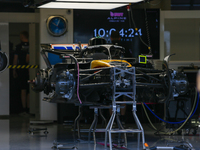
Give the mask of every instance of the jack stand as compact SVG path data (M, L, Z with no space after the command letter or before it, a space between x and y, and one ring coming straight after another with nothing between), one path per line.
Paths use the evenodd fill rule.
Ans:
M78 139L82 138L80 136L80 121L82 114L82 106L79 106L79 113L74 122L74 139L76 136L76 128L77 126L78 134Z
M94 142L96 141L95 134L95 132L105 132L105 129L96 129L96 128L98 121L98 115L99 117L99 114L102 119L105 125L105 127L107 123L105 118L102 113L102 109L109 109L110 107L111 106L106 106L102 105L98 106L91 106L88 108L93 109L94 109L94 118L92 123L89 129L80 129L80 125L79 121L82 115L82 107L83 105L79 105L79 113L74 122L74 140L75 142L76 132L77 131L78 131L78 139L82 138L81 137L81 134L79 133L84 132L88 132L88 142L90 142L91 134L91 132L93 132ZM78 129L76 130L76 126L77 128ZM87 106L89 105L84 105L86 106Z
M127 146L127 140L126 133L137 133L138 135L138 149L140 145L140 132L142 135L142 139L143 149L146 149L145 145L144 147L145 142L144 131L142 126L136 114L136 102L134 102L133 107L133 116L138 128L139 129L124 129L123 126L122 126L120 121L118 121L119 119L119 115L118 117L117 113L120 108L121 107L113 105L113 112L111 117L107 125L106 130L107 132L105 132L105 145L104 145L106 149L107 143L107 133L108 131L109 136L109 140L110 150L112 150L112 138L111 134L114 133L124 133L125 145L126 148ZM115 116L120 125L120 129L112 129L115 118Z
M107 144L107 131L109 133L109 141L110 149L112 150L112 143L111 136L111 132L110 132L113 126L113 124L116 116L117 123L119 127L119 129L116 129L116 131L118 130L119 131L120 129L123 130L124 130L124 129L119 118L120 108L120 106L119 105L115 106L117 105L113 105L113 112L109 121L106 128L105 137L105 145L104 145L106 149ZM123 132L115 132L116 133L124 133L125 147L127 147L127 140L126 133ZM120 136L119 137L120 139Z
M96 141L95 132L98 120L98 108L94 108L94 119L91 126L90 127L88 137L88 142L90 142L91 132L93 128L93 133L94 143L96 143Z
M93 132L94 145L95 144L97 143L96 140L95 132L99 132L97 133L108 131L104 129L96 129L97 124L98 120L98 111L99 113L99 114L103 120L103 121L105 124L106 126L106 123L107 125L106 120L101 111L103 109L108 109L112 107L109 106L91 106L90 109L94 109L94 119L91 126L90 126L88 138L88 142L90 142L91 132ZM123 127L120 121L119 116L120 112L120 108L124 108L123 106L119 106L117 110L117 123L119 128L123 129ZM126 135L125 137L125 142L126 140ZM120 136L119 137L120 139Z
M139 149L140 139L140 132L142 135L142 139L143 149L146 149L145 143L144 132L143 128L136 114L136 102L135 98L136 92L136 82L135 69L134 67L130 68L121 68L113 67L115 68L111 69L111 78L113 85L112 84L113 93L113 97L112 95L113 100L112 105L113 112L109 121L106 128L105 137L105 148L106 150L107 142L107 134L109 134L109 140L110 150L112 150L112 139L111 134L114 133L124 133L125 139L125 145L127 148L127 144L126 133L137 133L138 135L138 147ZM133 108L132 110L134 119L136 123L137 127L137 129L124 129L121 124L120 127L120 129L113 129L113 125L115 118L116 117L119 121L119 117L117 117L116 116L120 109L118 105L120 105L121 104L132 104ZM116 83L121 82L123 82L123 79L120 77L126 77L129 79L130 85L126 87L122 87L120 86L124 84L122 83L117 85ZM117 101L117 98L121 97L119 96L124 96L129 98L131 100L127 101Z
M103 109L107 109L111 107L108 106L92 106L88 108L93 109L94 109L94 118L92 123L90 127L88 133L89 131L88 138L88 142L90 142L91 132L93 132L93 138L95 145L96 143L96 139L95 132L105 132L105 129L96 129L98 121L98 115L99 117L99 114L102 119L105 125L106 125L106 120L104 116L103 115L101 110Z
M119 118L120 114L120 108L122 107L118 106L117 109L116 119L118 127L120 128L118 129L124 129L120 120L120 116ZM125 132L124 135L124 141L125 145L123 146L127 147L127 137ZM120 144L121 133L119 133L118 138L118 146L122 144Z
M142 141L143 149L147 149L145 147L145 143L144 130L137 116L136 111L137 111L136 108L136 101L134 101L133 104L133 108L132 113L133 111L133 116L137 125L138 129L135 129L136 133L138 132L138 146L139 148L140 140L140 132L142 135Z

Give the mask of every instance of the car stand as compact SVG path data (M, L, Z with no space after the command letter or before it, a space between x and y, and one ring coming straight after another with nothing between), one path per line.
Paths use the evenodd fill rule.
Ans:
M121 68L113 67L115 68L111 69L111 74L113 74L113 76L111 76L111 78L113 85L112 84L113 92L113 99L112 106L113 112L107 125L105 135L105 149L107 145L107 133L109 137L109 140L110 150L112 150L112 139L111 134L114 133L124 133L125 139L125 147L127 147L126 133L137 133L138 135L138 146L139 148L140 140L140 134L142 134L142 141L143 149L146 149L145 145L145 141L144 132L143 128L137 116L136 111L136 104L137 104L135 99L136 89L135 69L134 67L125 69ZM137 127L137 129L124 129L121 125L121 129L113 129L113 124L117 114L120 108L117 106L120 104L132 104L133 108L132 110L134 119L136 123ZM132 89L130 92L130 89L127 89L127 91L118 89L116 85L117 81L117 80L121 74L125 74L129 76L130 76L131 81L132 85ZM117 98L121 96L124 96L130 98L130 101L117 101Z

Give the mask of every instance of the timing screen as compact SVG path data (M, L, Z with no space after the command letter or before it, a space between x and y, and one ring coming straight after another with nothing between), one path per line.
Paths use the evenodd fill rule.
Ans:
M139 9L137 10L133 9L133 17L131 17L130 13L126 10L126 6L121 8L112 10L84 10L74 10L74 43L78 43L79 41L82 43L88 43L89 39L93 37L100 36L106 39L107 43L111 43L110 38L112 31L119 31L121 38L121 46L125 47L126 50L125 57L132 57L136 58L142 53L149 53L148 48L140 41L139 36L148 44L147 33L145 21L145 14L143 9ZM154 59L159 59L159 9L147 9L147 15L149 32L152 51ZM136 32L133 24L132 19L134 19L138 32Z

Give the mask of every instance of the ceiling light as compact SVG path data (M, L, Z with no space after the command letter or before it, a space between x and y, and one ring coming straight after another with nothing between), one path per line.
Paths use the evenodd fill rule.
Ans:
M121 4L123 3L118 4L112 3L74 3L58 2L52 2L45 4L38 7L39 8L48 8L63 9L100 9L104 10L109 9L107 10L113 9L119 7L125 6L128 4Z
M99 2L114 3L135 3L143 1L144 0L57 0L55 1L69 2Z

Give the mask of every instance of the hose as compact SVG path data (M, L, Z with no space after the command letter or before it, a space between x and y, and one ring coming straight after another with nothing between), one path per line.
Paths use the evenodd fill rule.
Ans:
M62 56L64 57L62 58L68 57L72 58L75 62L76 65L75 66L77 70L77 97L80 103L81 105L82 103L82 102L79 95L79 83L80 85L79 80L80 77L79 72L79 64L77 60L74 56L66 54Z
M151 78L160 82L160 80L158 78L148 75L145 73L139 70L135 70L138 72L144 75L149 77L150 78Z
M137 29L133 16L132 9L130 9L130 14L131 20L135 29ZM140 40L145 46L149 48L150 46L146 43L145 43L141 37L139 32L137 31L139 30L135 30L138 35L138 36ZM146 20L145 19L145 21L146 21Z
M179 124L185 122L185 120L183 120L179 122L172 122L166 121L157 116L145 103L143 104L149 109L152 114L154 114L154 116L155 116L160 120L166 123L173 124ZM196 94L195 96L195 100L194 105L196 102ZM195 111L196 111L198 104L198 102L195 109ZM193 113L191 117L192 117L194 113ZM194 109L191 111L192 112ZM199 96L198 95L198 97L199 97Z
M168 89L168 93L166 99L160 100L159 103L163 103L169 100L171 96L173 91L172 92L171 78L171 74L170 74L168 65L166 61L164 61L164 66L166 67L166 71L168 79L168 85L169 85Z
M144 104L142 103L141 103L147 118L149 122L153 128L154 130L158 130L157 129L153 124L150 119L145 107L144 108Z
M172 134L176 132L181 129L194 114L196 112L199 102L199 94L196 89L196 92L194 102L192 109L190 113L186 119L187 120L185 120L178 122L172 122L166 121L160 118L153 112L152 111L145 103L142 103L142 106L146 115L148 120L153 128L156 130L158 129L153 125L153 124L150 119L148 115L145 107L143 106L145 105L158 119L166 123L174 124L178 124L183 122L183 123L179 128L174 131L167 133L168 134ZM196 108L195 106L196 103ZM198 94L198 97L197 96ZM198 99L198 102L197 100Z
M158 73L165 72L163 70L159 70L147 68L136 67L135 66L136 70L148 71L149 72Z
M195 101L193 105L193 107L188 117L187 118L184 123L177 129L175 131L170 132L169 134L172 134L178 131L178 130L180 130L194 114L196 111L199 103L199 93L198 94L196 90ZM195 110L194 110L195 104L197 102ZM198 95L198 98L197 98L197 95ZM198 102L197 99L198 99ZM193 110L194 110L194 111Z

